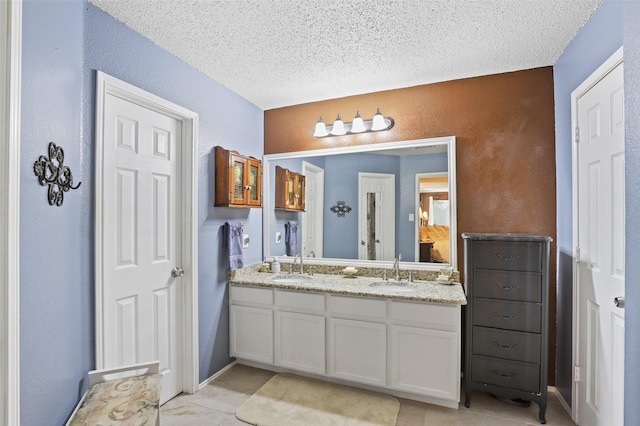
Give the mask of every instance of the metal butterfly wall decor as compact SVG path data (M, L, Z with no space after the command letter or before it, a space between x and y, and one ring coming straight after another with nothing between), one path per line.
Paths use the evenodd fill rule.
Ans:
M71 189L76 189L81 185L80 181L74 188L73 183L73 177L69 167L63 164L64 160L64 153L62 148L57 146L54 142L50 142L48 148L48 158L43 155L35 162L33 168L36 175L41 186L48 186L48 201L50 205L62 206L64 196L64 192L68 192Z

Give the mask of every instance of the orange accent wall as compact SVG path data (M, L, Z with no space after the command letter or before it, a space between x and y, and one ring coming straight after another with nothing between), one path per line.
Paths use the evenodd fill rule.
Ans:
M554 240L551 246L549 302L549 384L555 383L556 305L556 192L554 99L552 66L534 69L451 81L292 106L265 111L264 153L268 154L455 135L457 142L458 259L461 271L463 267L463 245L460 234L464 232L524 232L551 236ZM345 121L351 121L358 109L365 120L372 117L378 106L384 115L393 117L395 125L390 131L319 139L312 136L316 120L322 115L330 125L339 112Z

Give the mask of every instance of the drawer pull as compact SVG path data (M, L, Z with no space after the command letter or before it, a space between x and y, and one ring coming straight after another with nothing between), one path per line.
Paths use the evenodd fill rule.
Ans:
M520 256L518 255L503 256L502 254L498 253L494 253L494 257L495 257L501 260L507 261L516 260L520 258Z
M505 314L498 312L493 312L492 315L504 320L509 320L518 318L519 316L515 314Z
M495 370L491 370L492 373L500 377L505 378L513 378L517 376L517 373L510 372L508 373L503 373L499 371L494 369Z
M501 349L510 350L517 348L518 344L504 345L497 341L492 341L492 343L495 347L496 346Z
M509 286L502 285L501 283L497 282L496 281L495 286L505 291L509 291L520 288L518 284L516 284Z

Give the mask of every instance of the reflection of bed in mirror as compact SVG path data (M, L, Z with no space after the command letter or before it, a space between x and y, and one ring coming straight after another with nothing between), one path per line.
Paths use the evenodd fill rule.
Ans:
M450 231L449 226L441 225L430 225L425 226L420 226L419 230L420 236L420 243L425 244L431 250L428 257L419 256L421 257L420 261L423 262L423 261L436 263L449 263L450 259Z

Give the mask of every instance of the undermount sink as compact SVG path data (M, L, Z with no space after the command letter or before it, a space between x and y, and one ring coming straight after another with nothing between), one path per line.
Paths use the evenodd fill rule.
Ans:
M416 288L408 285L408 282L392 281L380 281L378 282L373 282L368 286L381 290L397 292L411 292L416 291Z
M311 277L307 275L297 275L293 274L291 275L282 275L274 277L272 281L275 283L298 283L305 282L311 279Z

